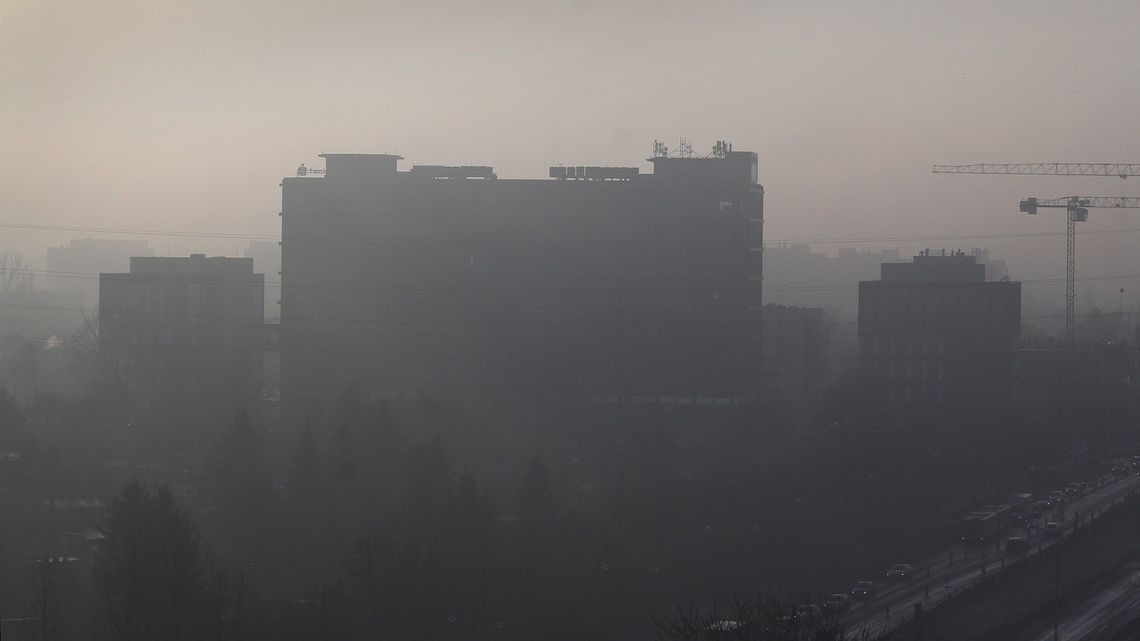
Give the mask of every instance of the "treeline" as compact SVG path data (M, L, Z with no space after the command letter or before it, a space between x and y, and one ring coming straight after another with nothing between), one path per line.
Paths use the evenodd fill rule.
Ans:
M1001 403L900 419L855 377L836 387L821 404L818 419L793 428L762 407L725 421L667 422L629 416L607 422L548 410L540 422L513 428L564 435L536 455L488 456L477 441L508 427L482 424L442 401L414 408L366 399L349 389L316 423L291 432L243 413L200 431L211 444L177 462L188 470L179 498L161 487L161 474L118 491L95 563L36 564L60 575L55 621L94 621L107 638L129 638L113 621L137 621L123 614L111 617L108 603L153 610L151 602L109 597L117 586L180 606L177 629L145 632L151 638L414 639L489 638L518 639L649 638L660 632L653 618L677 625L676 604L730 604L738 594L824 594L847 589L854 580L877 577L892 562L920 562L954 537L953 520L973 504L991 502L1025 481L1029 467L1054 457L1084 422L1040 425ZM149 425L128 425L109 435L79 406L34 407L24 416L9 402L0 402L0 440L27 453L23 465L4 467L3 519L0 543L6 545L34 526L40 497L61 496L47 486L86 483L93 494L106 496L105 458L128 450L138 461L171 456L167 443L153 445ZM108 559L131 528L155 528L187 544L162 544L186 563L140 562L137 567L185 569L183 581L115 571L124 558ZM1110 419L1135 421L1135 400L1121 399ZM67 425L80 439L53 440L53 425ZM33 603L3 604L4 612L34 613ZM67 450L79 441L92 450L83 458ZM167 598L154 584L185 586ZM78 638L65 631L44 638Z

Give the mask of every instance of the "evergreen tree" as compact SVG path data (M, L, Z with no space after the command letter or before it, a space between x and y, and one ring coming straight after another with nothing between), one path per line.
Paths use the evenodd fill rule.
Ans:
M264 443L254 427L247 411L241 410L236 414L230 429L214 451L211 469L213 478L212 489L214 500L225 518L235 525L254 522L258 516L263 516L271 500L271 489L265 460Z
M186 638L196 585L201 569L201 555L197 536L185 513L177 506L166 486L152 493L137 480L128 485L110 507L106 524L106 538L94 561L93 575L101 618L101 632L105 638L115 641L174 641Z

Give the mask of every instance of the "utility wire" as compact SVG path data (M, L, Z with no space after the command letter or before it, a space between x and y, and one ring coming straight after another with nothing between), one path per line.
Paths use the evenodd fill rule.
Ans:
M702 246L689 241L680 241L676 243L664 243L647 240L613 242L599 241L547 240L524 241L514 240L406 239L394 238L388 239L370 238L362 236L326 236L296 235L286 236L267 234L178 231L13 223L0 223L0 228L150 236L279 241L341 242L399 245L478 245L601 246L632 244L673 244L681 246ZM975 240L1053 237L1065 236L1066 232L1038 232L1034 233L1010 233L860 237L838 238L809 238L765 239L765 245L781 244L861 244L953 240ZM1112 234L1140 232L1140 227L1108 230L1081 230L1078 235ZM713 243L704 243L709 246L719 246Z
M260 285L296 289L346 290L384 292L517 291L557 292L562 291L593 291L613 293L644 292L704 292L715 293L735 288L730 285L712 284L706 287L662 287L642 282L633 282L602 287L589 284L575 285L566 283L518 285L487 285L476 282L447 284L364 284L328 281L300 281L290 282L191 277L161 274L113 273L115 281L154 284L221 284L243 287ZM99 280L102 274L93 272L0 268L0 273L34 274L46 277L88 280ZM858 285L777 285L762 287L763 292L825 292L858 291ZM1088 282L1137 279L1140 273L1084 276L1078 277L1077 281ZM1052 284L1066 282L1064 277L1012 280L1027 285ZM493 280L494 276L478 275L463 276L474 281ZM413 277L423 279L425 274L393 274L394 279ZM960 285L961 283L934 283L931 287Z

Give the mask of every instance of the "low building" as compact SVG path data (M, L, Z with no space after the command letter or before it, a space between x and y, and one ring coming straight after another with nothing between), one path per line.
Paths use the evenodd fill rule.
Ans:
M1140 390L1140 352L1135 345L1114 342L1086 343L1074 346L1058 341L1047 341L1021 347L1017 353L1014 381L1016 397L1026 416L1043 420L1053 419L1068 406L1081 405L1088 407L1105 408L1122 398L1134 397Z
M206 398L255 399L261 392L261 361L264 344L264 274L254 273L252 258L207 257L204 253L185 257L131 257L129 273L105 273L100 275L99 347L127 355L138 377L137 384L169 382L209 392Z

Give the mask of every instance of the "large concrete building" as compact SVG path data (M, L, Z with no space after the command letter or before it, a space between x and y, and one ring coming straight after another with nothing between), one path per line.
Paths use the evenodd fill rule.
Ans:
M260 394L262 351L264 344L264 275L253 271L253 258L208 257L202 253L185 257L131 257L128 273L105 273L100 275L99 338L102 347L124 355L130 362L135 384L142 386L165 381L206 391L213 402L231 401L236 404L255 401Z
M757 155L722 146L706 158L654 156L650 175L625 167L552 167L546 180L499 179L490 167L417 166L398 171L399 156L374 154L324 154L324 171L302 169L282 182L282 396L296 418L354 384L377 399L419 394L472 397L507 403L539 397L597 404L680 405L734 405L758 397L759 379L763 188L757 183Z
M859 283L859 331L861 358L866 371L895 405L944 404L957 406L1011 398L1013 379L1013 367L1020 327L1021 285L1017 282L985 280L986 266L962 251L932 255L928 249L908 263L883 263L880 281L864 281Z

